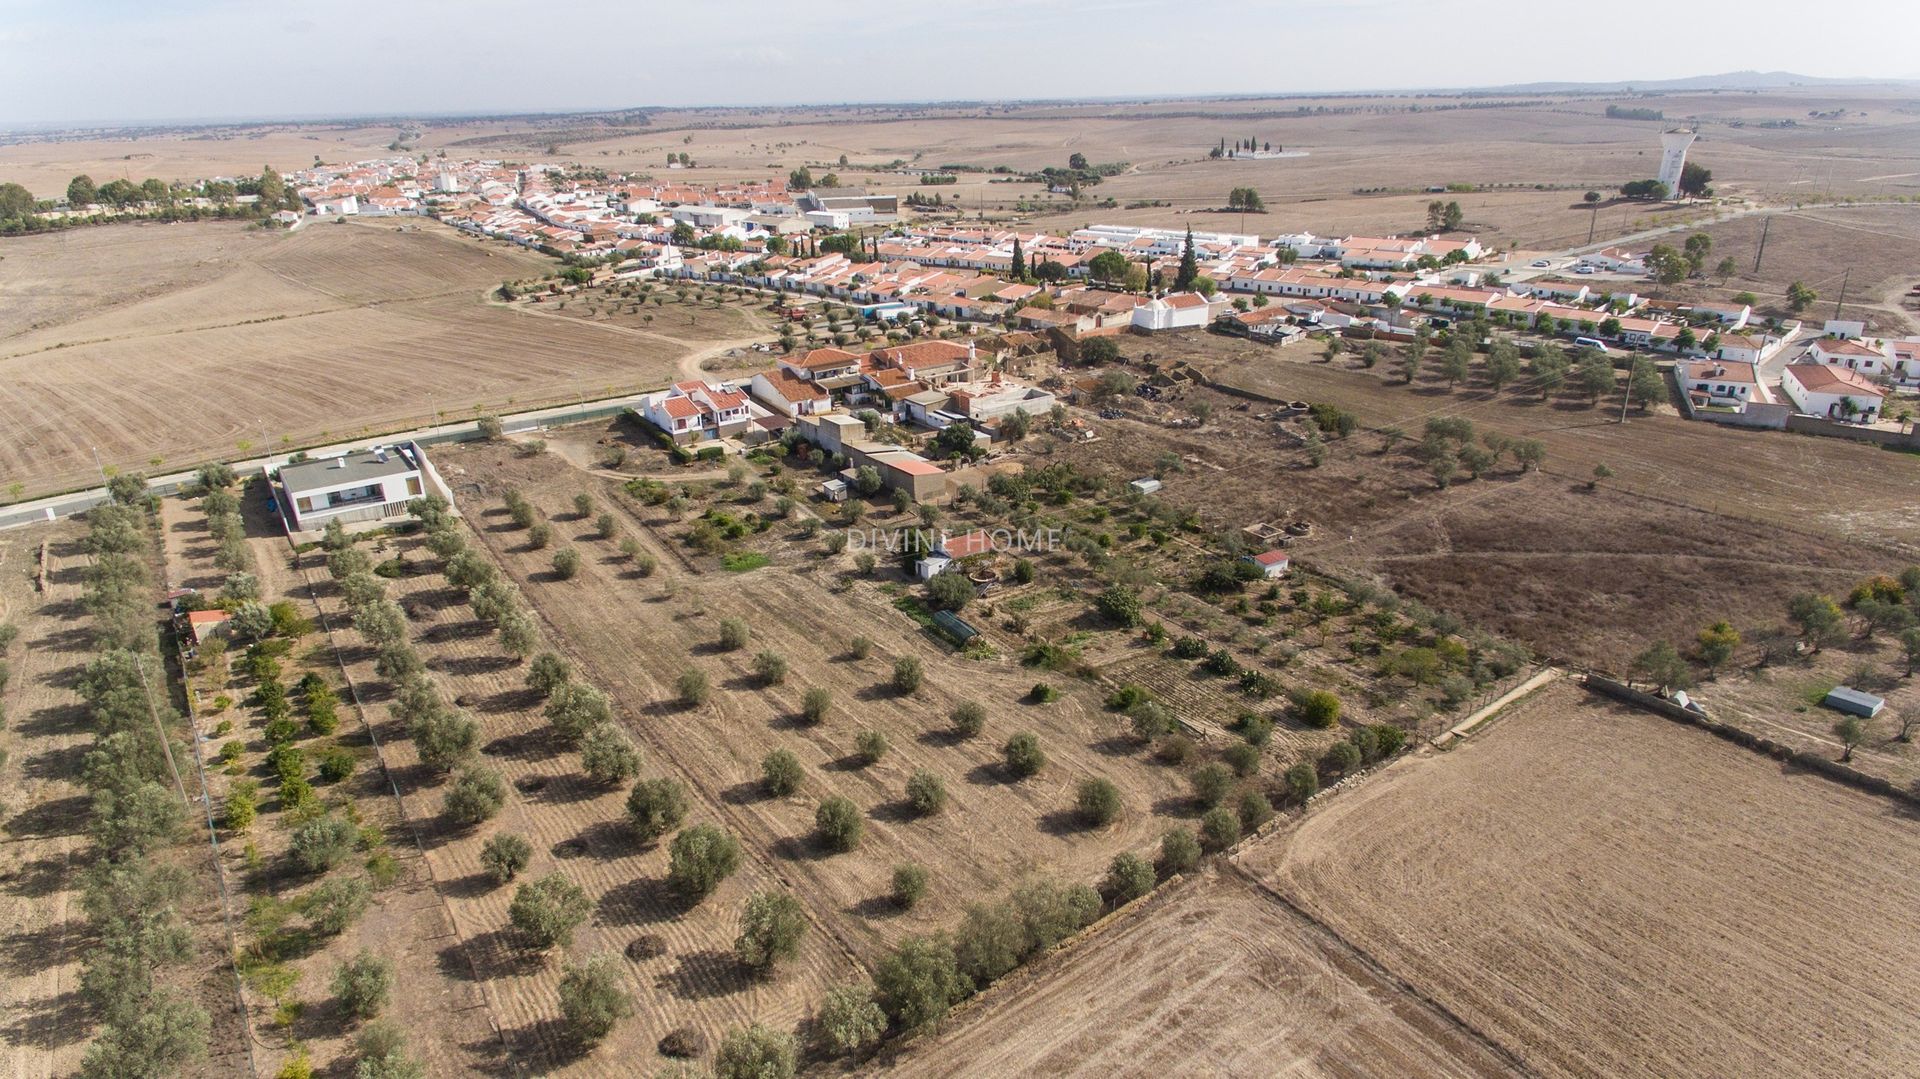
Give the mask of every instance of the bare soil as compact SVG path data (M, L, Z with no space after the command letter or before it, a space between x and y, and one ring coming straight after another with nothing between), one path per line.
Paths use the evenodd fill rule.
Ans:
M960 1013L940 1034L911 1043L881 1073L902 1076L1158 1076L1172 1074L1326 1077L1363 1075L1504 1076L1518 1074L1501 1054L1381 974L1330 934L1230 868L1210 868L1197 877L1168 886L1062 952L1008 978Z
M1278 834L1243 853L1242 862L1317 920L1543 1075L1693 1076L1903 1073L1920 1045L1909 1011L1920 977L1910 962L1920 838L1903 806L1791 768L1682 725L1596 698L1565 682L1525 700L1488 732L1449 754L1412 757L1315 810L1293 835Z

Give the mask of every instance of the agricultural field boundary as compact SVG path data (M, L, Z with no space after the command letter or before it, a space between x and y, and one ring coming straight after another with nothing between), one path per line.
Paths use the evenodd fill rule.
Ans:
M1476 711L1465 720L1434 738L1431 743L1436 748L1446 748L1454 742L1468 737L1503 710L1551 682L1563 676L1565 672L1556 667L1549 666L1541 669L1487 705Z
M1632 705L1682 724L1699 728L1742 747L1794 765L1808 768L1843 784L1897 801L1910 809L1920 809L1920 793L1903 788L1885 779L1862 772L1843 763L1791 747L1735 726L1717 722L1706 716L1687 710L1672 702L1600 675L1587 674L1582 683L1589 691Z

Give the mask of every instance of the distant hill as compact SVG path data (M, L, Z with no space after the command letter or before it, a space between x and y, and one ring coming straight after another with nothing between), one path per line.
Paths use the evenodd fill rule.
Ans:
M1720 90L1746 91L1776 89L1798 85L1823 85L1827 86L1907 84L1912 80L1889 79L1816 77L1778 71L1772 72L1740 71L1727 73L1658 80L1603 82L1541 82L1485 88L1504 93L1579 93L1670 92Z

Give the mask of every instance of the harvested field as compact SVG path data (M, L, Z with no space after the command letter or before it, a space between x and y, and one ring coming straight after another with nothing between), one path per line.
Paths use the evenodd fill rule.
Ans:
M1053 958L1009 978L959 1015L945 1032L912 1044L882 1071L901 1077L1039 1075L1059 1076L1284 1075L1310 1079L1364 1075L1490 1077L1516 1074L1500 1053L1403 990L1318 926L1227 867L1174 884Z
M1530 697L1479 738L1448 754L1408 759L1309 815L1295 833L1277 835L1244 852L1241 863L1340 936L1545 1076L1903 1075L1920 1049L1911 1013L1920 973L1908 959L1920 940L1909 913L1920 900L1920 837L1903 807L1736 747L1703 732L1593 697L1565 682Z
M0 266L0 296L20 299L23 312L0 340L0 412L13 433L0 448L0 485L13 497L76 486L95 476L93 450L109 465L144 469L379 432L486 409L525 407L656 386L670 379L682 359L706 349L756 340L758 319L735 308L707 309L645 329L606 326L485 302L482 295L502 281L546 274L555 264L510 246L467 239L431 222L395 228L360 224L309 226L293 233L246 233L236 224L120 226L11 240ZM133 270L137 289L130 297L100 289L98 276L121 261L154 268ZM71 312L62 305L69 289L78 289L83 301Z
M1740 271L1714 292L1724 298L1743 291L1755 293L1763 307L1786 315L1785 292L1796 280L1815 290L1820 298L1804 316L1815 324L1832 317L1845 285L1844 319L1866 319L1879 332L1891 335L1909 333L1920 323L1912 310L1899 308L1900 296L1920 283L1920 207L1909 205L1862 205L1817 208L1709 225L1701 229L1714 239L1713 259L1733 258ZM1760 274L1752 271L1763 228L1767 237Z

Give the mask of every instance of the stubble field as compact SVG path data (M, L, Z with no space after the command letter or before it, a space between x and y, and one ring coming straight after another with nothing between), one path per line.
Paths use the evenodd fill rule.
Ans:
M1920 976L1906 958L1918 942L1911 919L1920 847L1910 815L1896 804L1783 765L1664 719L1592 698L1565 682L1525 700L1484 736L1447 755L1405 761L1313 814L1292 834L1247 850L1241 864L1316 919L1545 1076L1901 1075L1920 1048L1909 1010Z
M9 430L0 447L0 485L12 498L79 485L94 475L94 451L107 466L146 469L376 433L486 408L525 407L653 387L668 381L681 359L705 347L754 339L757 319L731 307L699 312L697 320L670 319L655 329L608 329L579 319L542 317L484 301L484 294L504 280L549 274L557 264L508 245L474 241L431 223L310 225L291 234L244 232L241 225L114 226L10 241L0 262L0 295L13 300L0 342L0 414ZM134 284L130 292L111 287L124 263Z

